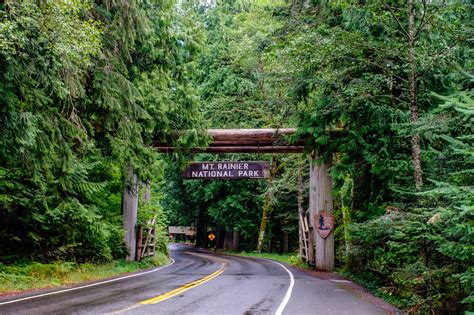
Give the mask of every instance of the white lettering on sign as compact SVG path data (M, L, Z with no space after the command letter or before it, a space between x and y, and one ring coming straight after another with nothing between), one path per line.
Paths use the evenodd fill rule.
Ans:
M208 177L234 177L234 176L233 172L229 171L192 171L191 173L191 177L201 178Z
M269 162L196 162L189 164L186 170L183 174L183 178L196 179L207 179L220 178L224 179L251 178L268 178L269 174Z

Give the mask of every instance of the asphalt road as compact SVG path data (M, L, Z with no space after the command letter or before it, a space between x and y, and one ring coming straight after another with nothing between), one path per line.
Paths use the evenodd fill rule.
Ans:
M134 275L106 281L54 290L45 290L13 296L0 298L0 314L174 314L334 314L384 314L383 309L361 298L356 294L337 283L326 280L322 280L279 263L266 260L213 254L173 244L172 251L173 263L169 265Z

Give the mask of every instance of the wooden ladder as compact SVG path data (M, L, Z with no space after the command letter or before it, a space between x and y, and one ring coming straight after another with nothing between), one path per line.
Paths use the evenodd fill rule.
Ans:
M299 217L300 231L302 237L300 239L300 257L304 259L307 263L314 264L314 247L310 228L308 222L307 213L300 213Z
M146 221L144 225L139 225L138 229L137 248L137 260L139 261L146 257L150 256L154 256L156 252L156 228L155 230L156 217L152 219L147 221Z

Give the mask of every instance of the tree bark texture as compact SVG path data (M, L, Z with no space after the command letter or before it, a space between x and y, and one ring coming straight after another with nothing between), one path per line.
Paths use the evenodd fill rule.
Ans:
M196 235L196 247L206 247L208 243L207 232L207 221L204 216L206 216L202 213L202 209L197 217L196 222L196 230L197 228Z
M282 251L285 253L289 252L289 233L287 232L283 232L283 246Z
M226 229L225 236L224 245L223 247L224 251L227 251L232 249L233 241L233 232L231 231L227 231Z
M257 248L257 252L260 253L262 252L264 238L265 236L265 232L267 224L268 213L269 213L271 205L272 193L270 192L272 179L270 178L268 182L268 190L265 196L264 204L262 214L261 223L258 236Z
M301 158L299 158L298 169L298 173L297 194L298 212L299 224L298 223L299 231L299 256L303 258L303 250L304 252L303 246L302 246L304 242L303 235L304 231L303 230L303 225L302 218L305 214L304 215L303 198L304 187L303 185L302 162Z
M239 247L239 242L240 234L239 232L234 230L233 234L232 245L232 250L234 251L238 251Z
M417 74L416 57L415 46L416 36L415 13L415 7L414 0L408 0L408 48L410 68L409 85L411 112L411 121L414 129L416 127L418 120L417 86ZM421 160L420 136L419 132L415 132L411 139L412 151L412 157L414 169L415 186L420 189L423 184Z
M221 229L220 228L217 232L216 247L216 248L221 249L223 249L224 245L225 237L225 230Z
M333 215L332 183L332 179L328 172L332 161L329 161L317 166L317 157L315 156L311 158L310 171L310 226L313 227L313 236L315 241L316 249L315 261L318 269L330 271L334 269L334 227L330 234L326 238L322 238L317 231L318 224L317 220L320 213L325 210L328 215Z
M257 252L260 253L262 252L264 238L265 236L265 232L267 224L268 215L271 210L271 205L273 197L272 186L273 179L276 168L276 160L272 155L272 164L270 172L270 176L268 180L267 192L265 196L264 206L263 207L261 223L258 237L257 248Z
M125 235L124 240L129 254L125 257L127 261L134 261L136 256L136 233L135 228L137 221L138 199L138 190L137 175L135 174L131 165L129 165L127 171L127 178L123 194L123 210Z

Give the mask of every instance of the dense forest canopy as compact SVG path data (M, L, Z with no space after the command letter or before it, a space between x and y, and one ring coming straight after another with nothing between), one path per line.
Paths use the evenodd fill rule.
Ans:
M313 151L320 153L321 161L333 160L332 168L337 267L401 307L414 312L458 313L474 309L474 234L473 148L474 82L472 50L473 8L469 1L350 1L242 1L96 0L0 1L0 263L61 260L101 262L124 257L122 210L122 192L127 189L127 170L134 169L143 190L151 186L153 199L147 204L139 203L139 222L157 216L162 250L166 251L166 225L194 225L198 230L198 244L206 246L205 232L213 229L222 238L240 238L239 249L279 252L298 250L298 206L307 209L308 157ZM157 142L188 148L208 141L201 132L208 128L270 128L296 127L298 136L307 139L305 155L191 154L158 154L152 146ZM186 160L264 160L272 162L272 177L266 181L184 181L179 177ZM331 130L339 130L339 137L333 137Z

